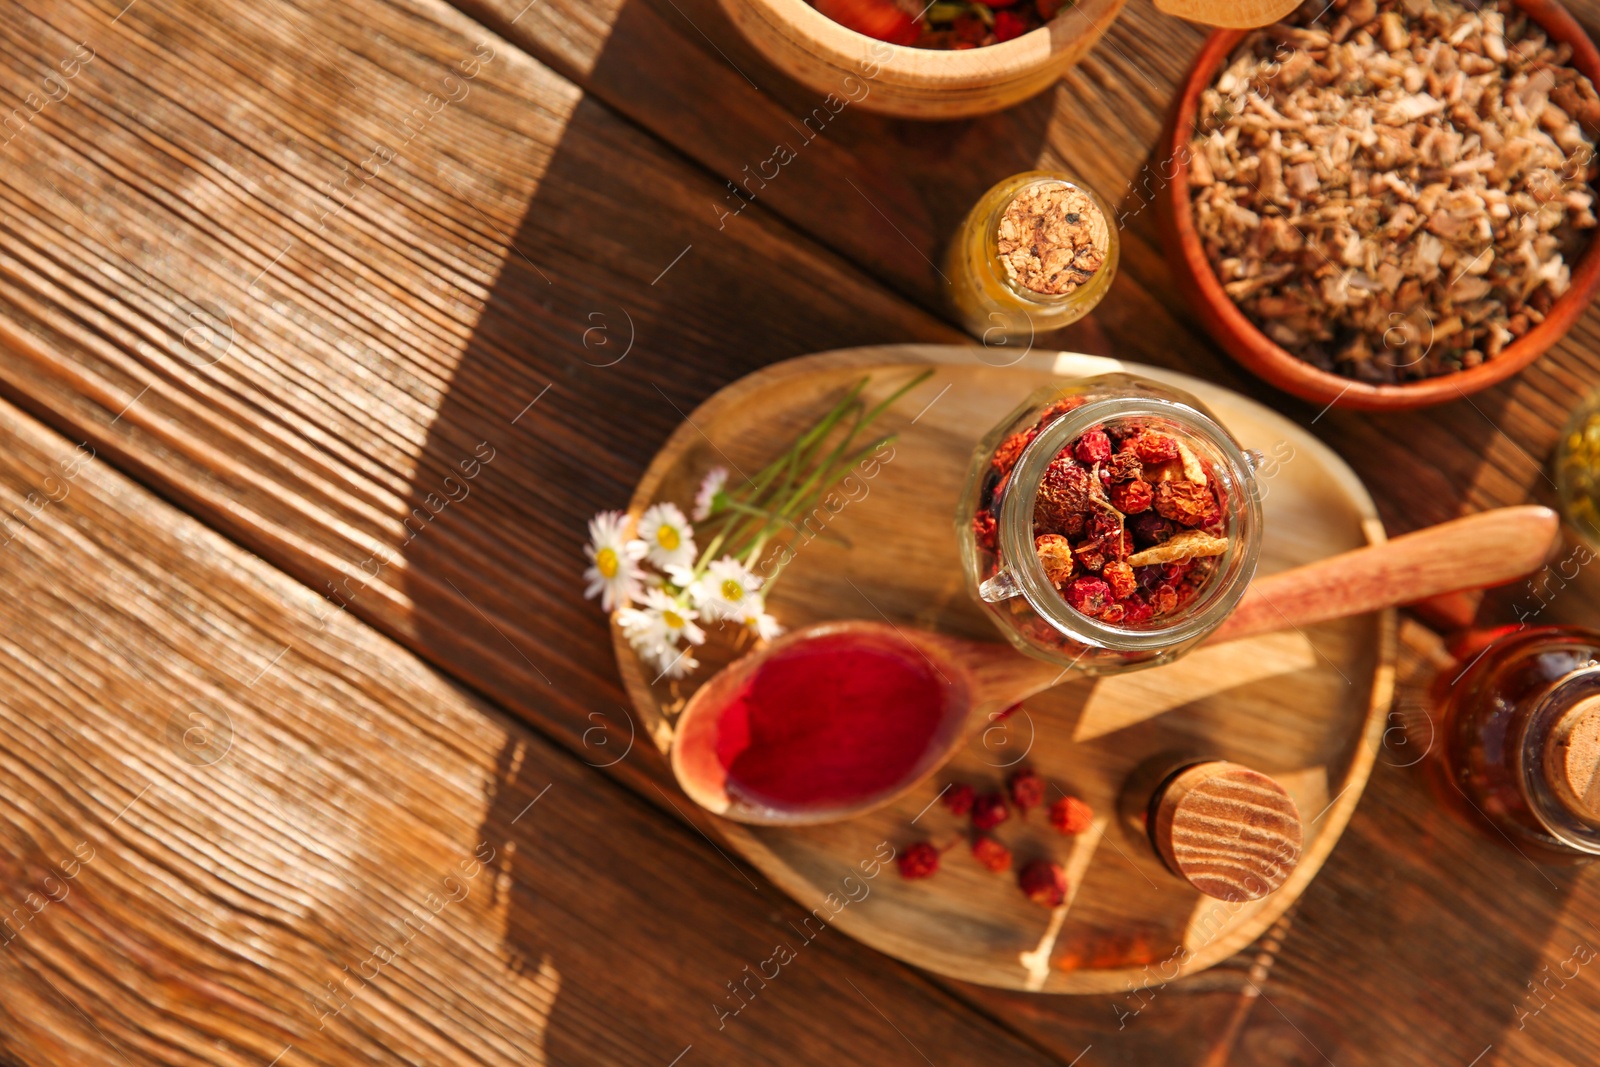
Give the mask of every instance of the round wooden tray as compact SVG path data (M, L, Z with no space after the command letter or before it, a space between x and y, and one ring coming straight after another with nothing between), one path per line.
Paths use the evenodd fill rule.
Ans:
M895 805L844 823L795 829L720 823L726 843L799 902L795 938L813 937L824 923L903 961L962 980L1013 989L1071 993L1111 992L1208 968L1252 942L1296 899L1319 869L1347 822L1370 772L1391 696L1395 647L1393 611L1199 650L1172 665L1109 679L1072 678L972 740L945 771ZM1000 640L964 590L952 518L974 443L1036 385L1123 369L1168 382L1200 396L1243 443L1268 457L1262 471L1266 525L1261 574L1384 539L1371 499L1348 466L1301 427L1238 394L1178 373L1071 353L1033 353L1011 366L993 367L993 351L967 346L903 345L831 351L776 364L731 384L706 401L666 444L643 477L630 506L635 516L656 499L689 505L700 477L712 466L757 470L865 374L869 403L927 367L936 372L884 417L882 431L900 433L893 457L816 519L768 603L786 627L839 618L884 619L979 639ZM1127 773L1148 758L1178 750L1233 760L1275 776L1292 794L1306 823L1305 852L1283 888L1260 901L1231 905L1203 897L1166 871L1145 840L1116 821L1116 797ZM948 779L997 789L1010 768L1026 760L1055 786L1093 804L1097 825L1076 839L1055 834L1040 810L997 829L1020 861L1051 855L1067 868L1072 894L1061 909L1042 910L1019 893L1013 875L986 872L969 854L962 823L933 800ZM697 686L743 650L715 633L697 655L703 666L692 678L655 685L614 627L619 669L648 734L665 749L673 716ZM920 837L955 844L935 878L907 883L887 864L869 880L876 860Z

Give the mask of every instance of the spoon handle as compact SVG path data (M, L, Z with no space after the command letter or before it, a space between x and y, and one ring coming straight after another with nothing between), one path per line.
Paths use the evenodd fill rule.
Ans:
M1448 593L1505 584L1541 567L1552 549L1559 524L1557 513L1538 505L1496 508L1255 580L1234 612L1207 640L1215 642L1300 627L1335 618L1348 617Z

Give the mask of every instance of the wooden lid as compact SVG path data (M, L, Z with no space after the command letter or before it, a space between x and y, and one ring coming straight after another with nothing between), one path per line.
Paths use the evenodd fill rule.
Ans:
M1547 782L1562 804L1581 820L1600 824L1600 693L1581 700L1565 711L1552 729L1544 757L1544 770Z
M1239 902L1261 898L1279 888L1298 863L1303 843L1303 827L1294 800L1274 778L1240 765L1224 761L1209 761L1182 770L1162 789L1151 826L1152 841L1170 869L1204 894L1224 901Z

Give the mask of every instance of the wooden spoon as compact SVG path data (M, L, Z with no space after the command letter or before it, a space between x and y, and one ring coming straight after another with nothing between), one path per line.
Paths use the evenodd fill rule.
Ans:
M843 820L883 806L909 791L951 758L972 731L984 728L1003 710L1061 682L1071 669L1037 660L999 643L975 642L890 623L845 621L816 624L791 632L731 664L701 687L684 707L676 726L670 762L680 785L691 798L710 811L740 822L773 825L803 825ZM806 643L842 635L923 661L943 685L944 701L939 723L901 779L867 795L836 802L797 807L758 802L729 788L729 771L718 752L720 716L765 662ZM1512 581L1541 567L1553 546L1560 519L1548 508L1521 505L1480 513L1254 581L1235 611L1207 640L1219 642L1356 615L1456 591L1488 587Z
M1155 7L1164 13L1209 26L1233 29L1247 29L1260 27L1279 21L1299 7L1300 0L1155 0Z

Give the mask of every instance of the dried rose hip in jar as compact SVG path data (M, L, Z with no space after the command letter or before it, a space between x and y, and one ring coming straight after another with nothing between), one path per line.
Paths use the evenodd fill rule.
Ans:
M1103 673L1169 660L1195 646L1231 612L1252 576L1260 547L1260 500L1250 459L1198 400L1172 388L1122 373L1074 382L1064 395L1039 392L986 436L974 456L959 526L970 588L1002 633L1023 651L1080 670Z

